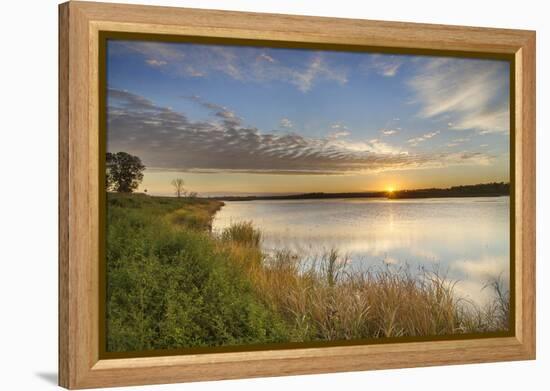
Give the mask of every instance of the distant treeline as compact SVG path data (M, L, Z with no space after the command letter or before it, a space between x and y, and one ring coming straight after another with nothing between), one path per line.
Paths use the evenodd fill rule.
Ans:
M240 201L263 200L289 200L312 199L348 198L374 198L387 197L387 193L382 191L375 192L364 192L342 193L325 193L321 192L285 195L255 196L231 196L213 197L213 199L224 201Z
M478 197L501 196L505 196L510 194L509 183L499 182L501 183L492 183L471 185L455 186L448 188L440 189L436 188L409 190L402 190L386 194L390 198L427 198L450 197Z
M477 197L500 196L509 195L509 183L495 183L455 186L448 188L433 188L423 189L387 191L354 192L342 193L325 193L321 192L300 194L280 195L258 196L234 196L212 197L215 199L225 201L241 201L264 200L294 200L317 199L356 198L390 198L394 199L411 198L432 198L455 197Z

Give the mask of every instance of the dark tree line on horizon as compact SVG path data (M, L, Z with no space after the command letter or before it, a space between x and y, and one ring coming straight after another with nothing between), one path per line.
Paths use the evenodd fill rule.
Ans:
M397 191L389 194L389 198L420 198L443 197L467 197L490 196L502 196L510 194L510 184L503 182L495 182L491 183L470 185L464 185L454 186L447 188L433 188Z
M321 192L309 193L257 196L235 196L213 197L213 198L224 201L241 201L264 200L284 200L325 199L352 198L390 198L394 199L403 198L432 198L457 197L505 196L510 194L510 184L503 182L495 182L493 183L455 186L448 188L432 188L388 191L347 192L337 193L325 193Z

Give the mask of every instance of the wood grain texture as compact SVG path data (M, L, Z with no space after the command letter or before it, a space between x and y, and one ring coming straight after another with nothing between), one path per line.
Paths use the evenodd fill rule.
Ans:
M89 155L89 138L94 132L89 126L88 120L92 111L89 105L89 31L88 20L80 8L68 3L60 5L60 113L63 120L60 124L60 192L60 287L60 353L59 384L72 389L90 372L90 368L97 362L97 344L94 340L94 332L97 328L97 312L93 312L97 301L97 286L94 286L95 277L93 271L97 264L97 259L93 257L93 248L98 246L92 241L94 237L90 201L94 196L91 192L95 184L90 176L99 157Z
M311 17L79 2L71 2L60 5L59 112L59 301L59 383L66 388L84 388L314 373L530 359L535 358L535 32L528 31ZM99 360L98 312L99 170L98 37L100 31L116 31L320 44L360 45L371 48L379 47L409 49L466 51L472 53L493 53L513 56L515 63L515 162L516 196L515 258L516 322L515 337L302 349Z
M521 89L516 90L521 102L521 113L518 112L521 129L521 161L516 163L522 171L522 180L516 182L516 192L522 192L520 220L523 226L521 232L516 233L520 235L522 251L521 255L522 279L516 283L521 287L522 301L518 307L522 310L521 317L517 323L523 327L522 332L517 334L530 355L534 360L536 352L536 326L535 307L536 279L535 275L536 267L536 170L536 126L535 122L536 116L536 43L535 34L531 34L530 38L518 53L518 61L521 61Z
M63 385L69 384L68 374L70 373L69 359L70 355L69 348L69 313L68 302L69 292L68 288L69 232L69 186L68 182L69 174L68 163L69 139L68 135L69 129L68 121L69 117L68 109L69 95L68 89L69 83L68 71L69 67L68 32L69 23L68 18L69 7L59 7L59 113L59 174L58 178L59 194L59 216L58 220L59 230L59 265L58 274L60 299L58 304L59 328L58 338L59 342L59 383Z

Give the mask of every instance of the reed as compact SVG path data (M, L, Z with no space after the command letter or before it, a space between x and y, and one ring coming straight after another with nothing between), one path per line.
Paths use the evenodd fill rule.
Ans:
M239 244L243 246L253 247L258 248L260 244L261 238L261 234L259 230L254 229L253 225L251 221L246 221L233 224L222 232L221 238L222 240Z
M250 242L246 242L246 254L238 250L240 242L232 242L232 254L239 254L237 263L243 267L257 294L267 306L279 314L290 327L290 337L294 341L339 340L409 336L432 336L507 330L509 318L509 300L500 280L487 286L495 292L494 301L483 308L460 298L455 291L456 282L449 279L437 269L429 271L422 269L414 273L407 267L396 268L390 265L382 266L365 271L349 271L349 258L332 249L314 259L302 257L287 250L276 251L272 254L262 254L259 248L251 249ZM228 237L235 229L230 226L222 236ZM252 228L247 222L247 231ZM247 263L246 256L253 261Z

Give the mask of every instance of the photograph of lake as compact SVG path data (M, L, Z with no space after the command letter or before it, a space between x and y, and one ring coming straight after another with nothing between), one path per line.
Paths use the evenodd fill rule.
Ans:
M105 305L105 352L130 354L150 351L207 352L213 348L244 350L363 343L502 336L512 331L510 283L511 274L511 196L510 62L504 60L421 54L377 53L355 49L270 47L260 43L210 42L171 42L127 37L107 40L104 69L105 123Z

